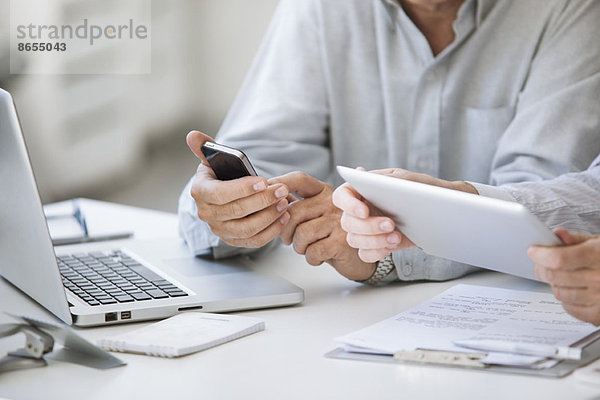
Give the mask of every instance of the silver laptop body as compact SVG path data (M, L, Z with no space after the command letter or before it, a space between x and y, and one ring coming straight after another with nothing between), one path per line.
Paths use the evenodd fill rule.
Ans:
M9 93L0 88L0 273L3 277L66 323L81 326L92 326L164 318L186 310L199 310L209 312L221 312L290 305L302 302L304 295L302 289L281 278L259 273L248 259L233 259L220 262L191 256L182 241L175 238L158 242L129 240L121 251L128 256L134 257L155 274L175 285L186 294L179 297L159 298L121 303L90 305L63 285L57 258L64 252L82 253L115 249L115 243L85 244L63 247L55 253L14 104Z

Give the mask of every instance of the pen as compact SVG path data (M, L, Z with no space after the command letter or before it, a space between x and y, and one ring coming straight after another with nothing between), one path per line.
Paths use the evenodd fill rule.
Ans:
M453 342L457 346L475 350L495 352L501 352L526 355L539 356L567 360L581 360L581 349L565 346L555 346L539 344L522 343L496 340L458 340Z

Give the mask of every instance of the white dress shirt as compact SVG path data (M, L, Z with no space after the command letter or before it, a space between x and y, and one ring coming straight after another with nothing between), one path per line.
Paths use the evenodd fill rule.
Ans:
M543 180L585 169L600 151L600 23L600 1L589 0L466 0L454 23L455 41L435 57L426 39L397 3L391 0L282 0L246 79L216 139L229 146L244 149L259 174L268 178L298 169L336 186L342 181L333 168L338 164L369 169L400 167L450 180L466 180L493 186ZM393 253L401 280L451 279L473 270L473 267L426 255L417 248ZM245 250L225 246L198 217L187 186L180 199L180 229L189 246L198 254L211 248L215 257L228 256Z

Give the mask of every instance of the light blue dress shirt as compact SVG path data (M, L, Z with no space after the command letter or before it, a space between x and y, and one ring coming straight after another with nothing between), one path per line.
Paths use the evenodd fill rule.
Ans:
M426 39L394 0L282 0L246 79L216 139L227 145L243 149L259 173L268 178L298 169L336 186L342 181L333 168L338 164L369 169L400 167L450 180L466 180L494 186L547 179L586 168L600 151L600 0L466 0L454 24L455 41L435 57ZM417 248L393 253L400 279L451 279L472 271L472 267L426 255ZM198 217L187 186L180 198L180 229L189 246L198 254L211 248L216 257L228 256L245 250L225 246Z

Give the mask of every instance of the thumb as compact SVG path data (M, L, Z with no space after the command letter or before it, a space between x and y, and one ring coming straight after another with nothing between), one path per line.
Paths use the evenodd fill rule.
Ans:
M188 146L195 155L200 159L201 159L204 164L208 165L207 161L203 154L201 150L203 144L208 141L213 142L215 141L209 136L199 131L192 131L187 134L186 141Z
M570 232L563 228L558 228L553 231L559 239L566 245L574 245L583 242L590 238L587 235L579 233L574 232Z
M287 174L269 179L269 184L282 183L288 186L290 193L294 193L301 198L306 198L314 196L321 192L326 184L303 172L296 171Z

